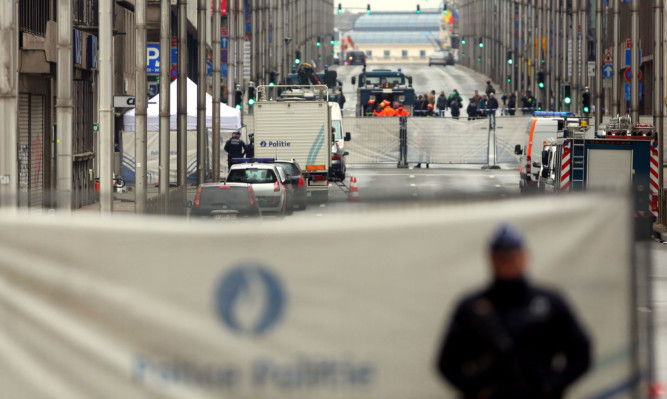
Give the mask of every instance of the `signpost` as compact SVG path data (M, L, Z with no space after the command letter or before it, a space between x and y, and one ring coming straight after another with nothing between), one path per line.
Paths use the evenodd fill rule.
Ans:
M135 97L131 96L114 96L114 108L134 108L135 106Z
M613 76L613 65L609 64L605 64L602 68L602 71L603 77L607 79L611 79Z

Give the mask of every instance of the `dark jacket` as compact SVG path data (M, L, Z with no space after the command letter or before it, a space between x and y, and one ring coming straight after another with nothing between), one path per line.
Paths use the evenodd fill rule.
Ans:
M451 113L453 117L458 117L460 114L460 110L461 104L457 101L451 101L449 105L450 109L451 109Z
M534 286L524 280L506 282L496 282L483 291L464 298L455 311L444 340L437 364L439 372L467 398L477 398L481 392L485 392L484 398L543 399L561 398L566 388L587 371L590 365L590 340L561 296L553 291ZM554 357L563 355L565 359L563 367L554 366Z
M437 98L436 107L439 110L443 110L447 108L447 105L448 101L446 96L442 94Z
M497 100L494 96L494 98L489 98L487 102L487 109L494 111L499 107L499 105Z
M485 91L487 95L488 98L490 94L493 93L495 94L495 90L491 84L488 84Z
M250 141L246 146L246 150L245 155L247 158L254 158L254 141Z
M239 138L231 138L225 143L224 149L228 154L228 159L237 158L242 158L247 152L247 147L245 143Z
M469 117L473 117L477 115L477 108L475 103L471 101L467 107L466 111L469 116Z

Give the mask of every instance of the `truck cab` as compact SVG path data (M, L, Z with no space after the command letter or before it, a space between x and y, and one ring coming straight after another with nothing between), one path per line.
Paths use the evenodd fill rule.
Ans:
M374 107L378 104L385 100L389 101L392 105L396 102L400 102L411 114L414 108L415 92L412 86L412 78L403 74L400 70L394 71L387 69L378 69L371 71L366 71L365 66L363 72L356 77L351 77L351 82L353 86L357 86L357 97L356 116L372 116Z

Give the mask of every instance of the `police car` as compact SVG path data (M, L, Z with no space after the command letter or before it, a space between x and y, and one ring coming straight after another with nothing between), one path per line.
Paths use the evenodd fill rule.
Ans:
M288 203L288 178L282 169L278 166L269 162L273 162L273 159L257 159L235 158L225 181L227 183L246 183L251 185L256 197L259 206L263 214L271 213L283 215L293 213L293 206Z

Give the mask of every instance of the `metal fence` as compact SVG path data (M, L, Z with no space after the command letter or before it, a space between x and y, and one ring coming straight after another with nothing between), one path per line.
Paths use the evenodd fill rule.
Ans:
M40 36L45 36L46 32L46 25L50 18L50 5L41 0L21 0L19 3L19 27L21 32L25 32Z
M408 119L407 129L408 163L460 164L484 164L488 163L489 145L488 120L471 120L431 117L414 117Z
M185 215L186 211L184 200L186 199L187 188L182 186L172 188L169 190L167 202L164 198L164 195L158 195L147 199L146 213L154 215Z
M352 140L346 144L346 150L350 153L347 159L347 163L356 164L397 163L399 159L399 131L400 129L399 118L354 117L346 117L344 120L346 131L351 133Z

